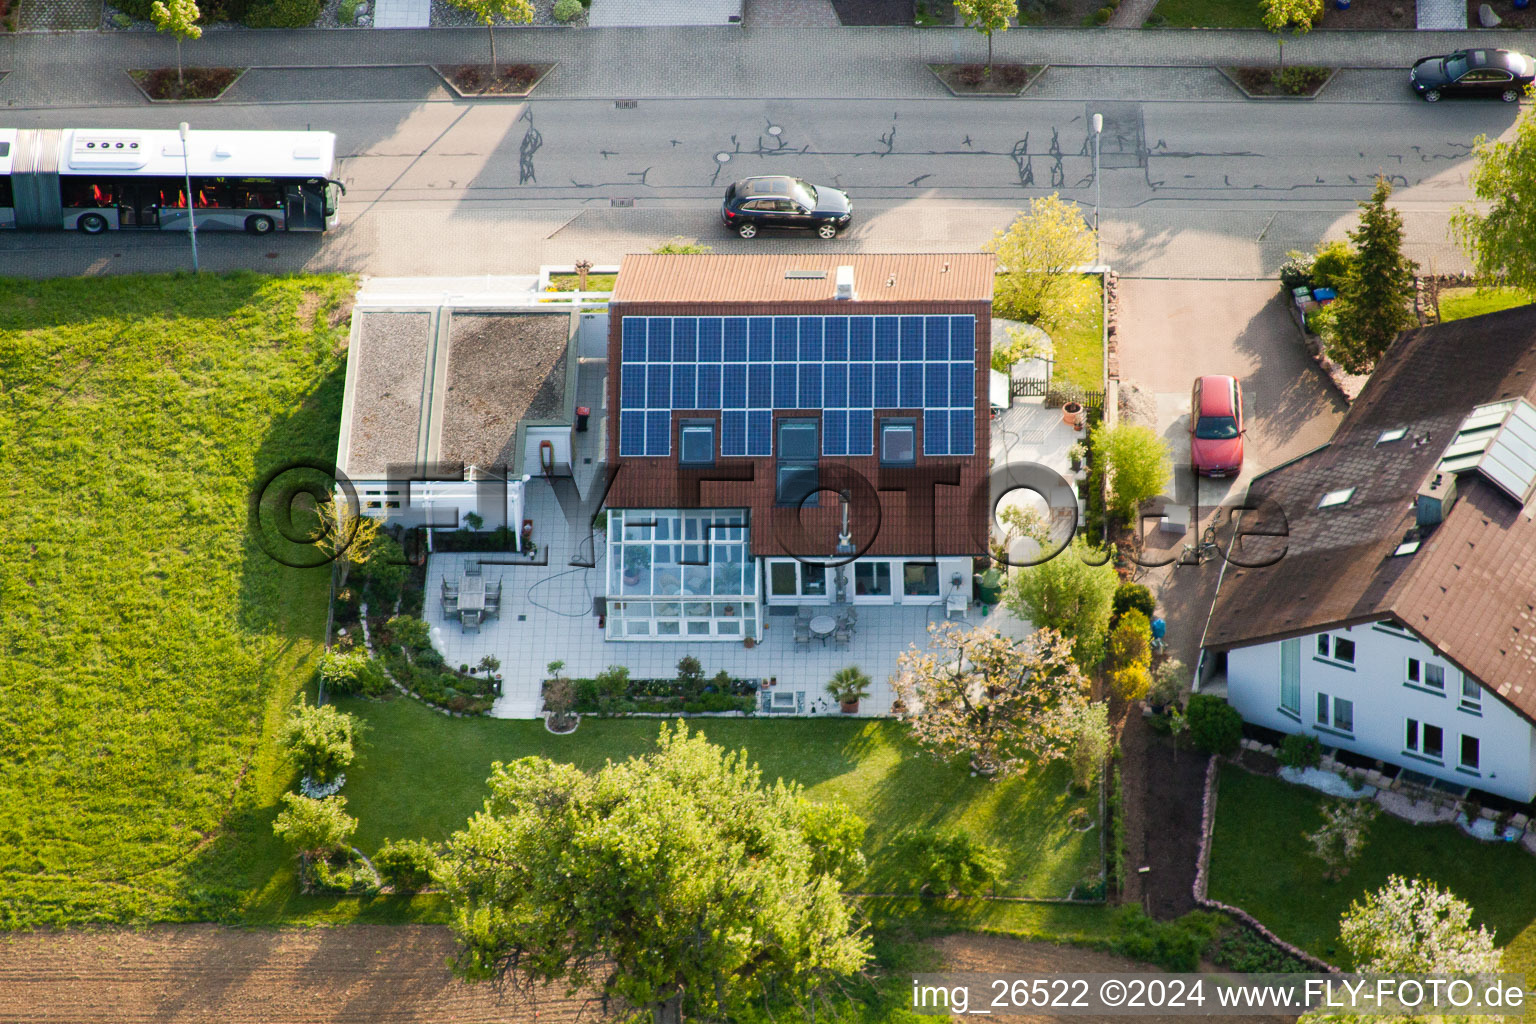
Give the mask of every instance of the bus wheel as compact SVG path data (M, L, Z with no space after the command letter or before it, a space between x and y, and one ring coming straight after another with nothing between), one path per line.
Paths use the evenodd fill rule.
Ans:
M94 235L102 233L107 229L108 224L105 218L99 214L91 213L80 217L77 223L78 230L85 234Z
M275 231L275 223L271 217L260 215L255 215L247 218L245 225L246 231L254 235L264 235Z

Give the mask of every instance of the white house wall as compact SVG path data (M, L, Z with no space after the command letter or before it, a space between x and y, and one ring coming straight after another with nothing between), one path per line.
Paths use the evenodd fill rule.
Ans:
M1426 775L1526 802L1536 795L1536 732L1529 722L1484 687L1480 715L1461 710L1461 671L1417 638L1395 634L1371 624L1329 632L1356 644L1353 670L1317 657L1316 635L1299 637L1300 719L1281 711L1281 642L1273 642L1231 650L1227 656L1228 699L1246 721L1282 732L1313 734L1325 745L1396 764ZM1405 728L1408 718L1443 729L1443 762L1438 765L1405 752ZM1353 701L1353 736L1316 726L1316 710L1318 693ZM1444 695L1406 685L1408 658L1445 667ZM1476 775L1457 768L1462 735L1476 736L1480 744L1480 769Z

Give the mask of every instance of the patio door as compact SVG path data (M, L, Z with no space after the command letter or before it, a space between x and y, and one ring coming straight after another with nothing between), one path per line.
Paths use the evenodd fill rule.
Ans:
M815 602L826 601L829 593L827 568L823 565L784 559L769 561L769 591L770 601L777 604L796 603L801 600Z
M861 560L854 563L854 600L872 603L891 603L893 599L891 563L887 561L869 561Z

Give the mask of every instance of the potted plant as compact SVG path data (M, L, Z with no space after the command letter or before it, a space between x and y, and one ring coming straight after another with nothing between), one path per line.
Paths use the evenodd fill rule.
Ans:
M871 678L856 666L849 666L838 671L827 686L827 691L839 704L843 714L854 714L858 712L861 699L869 697Z
M1074 472L1082 470L1083 460L1087 451L1086 446L1083 442L1079 441L1070 446L1069 453L1071 468Z
M1063 406L1063 422L1071 426L1075 429L1081 429L1083 422L1083 406L1078 401L1068 401Z
M642 574L650 568L650 551L648 547L625 547L623 581L626 586L634 586L638 584Z

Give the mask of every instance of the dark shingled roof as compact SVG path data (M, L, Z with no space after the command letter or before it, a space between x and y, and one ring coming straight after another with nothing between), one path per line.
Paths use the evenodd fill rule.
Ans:
M1404 624L1529 717L1536 716L1536 502L1524 508L1475 470L1458 475L1458 497L1445 519L1412 554L1392 555L1415 522L1414 499L1467 415L1477 406L1522 397L1536 401L1536 306L1407 331L1389 350L1327 445L1253 480L1248 502L1262 507L1242 520L1244 531L1273 527L1284 517L1288 537L1242 541L1233 556L1254 565L1285 551L1277 563L1261 569L1227 565L1204 640L1208 648L1224 650L1356 623L1392 619ZM1322 494L1352 487L1356 490L1346 505L1317 509ZM1406 427L1404 439L1378 444L1383 432Z

